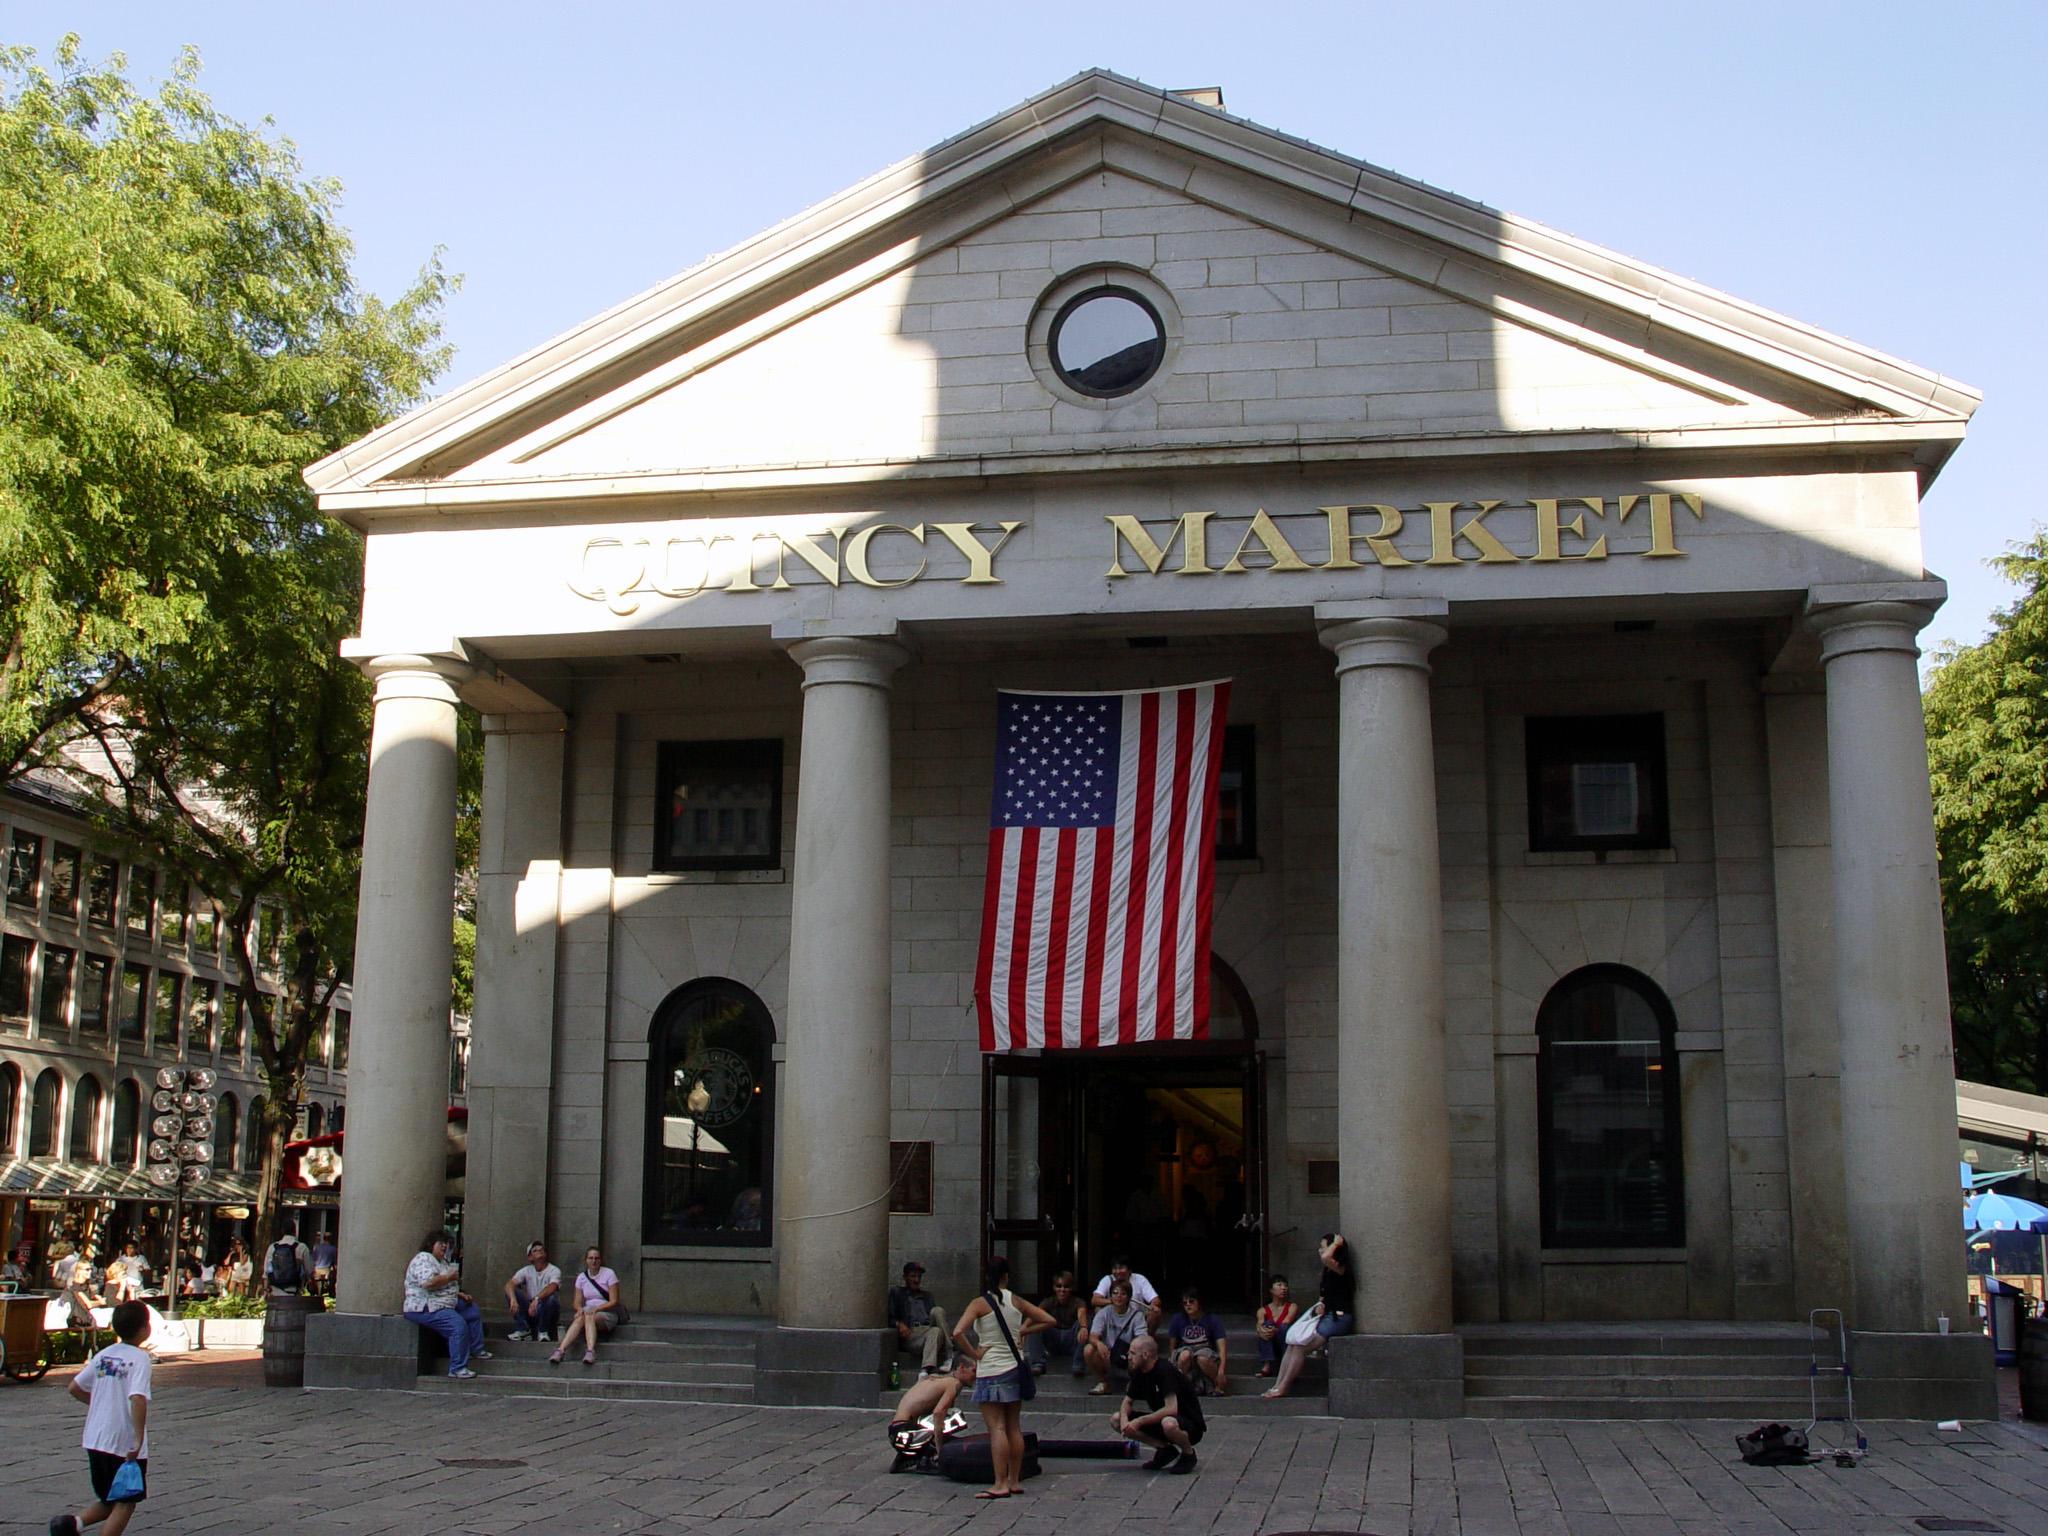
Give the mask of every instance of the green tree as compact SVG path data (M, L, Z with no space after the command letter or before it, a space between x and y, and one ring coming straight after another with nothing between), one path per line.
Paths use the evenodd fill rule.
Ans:
M270 540L279 508L304 505L300 469L416 399L439 365L438 312L449 282L433 262L409 292L388 306L358 293L350 277L351 242L334 218L335 183L305 177L291 144L221 117L198 89L199 59L188 49L155 95L137 92L119 55L93 66L67 36L47 71L28 48L0 47L0 783L51 760L155 658L194 635L236 552Z
M226 949L251 1008L252 1042L268 1086L260 1132L259 1241L275 1230L282 1148L303 1093L307 1053L350 966L369 733L369 686L336 652L359 612L361 552L356 536L318 514L300 471L415 402L444 361L438 317L451 283L433 259L410 290L389 305L358 291L351 276L352 244L335 219L336 184L306 177L290 143L220 116L197 87L198 59L189 49L154 96L130 85L121 56L90 66L66 37L49 72L26 49L0 49L0 643L0 782L98 738L104 763L76 778L104 795L102 813L208 895L222 911ZM280 913L280 954L268 957L259 916ZM275 999L257 983L269 971L283 987Z
M2039 532L1992 563L2023 590L2017 602L1995 614L1992 633L1982 644L1938 652L1924 703L1947 936L1950 984L1959 1074L1974 1080L2048 1094L2048 533Z

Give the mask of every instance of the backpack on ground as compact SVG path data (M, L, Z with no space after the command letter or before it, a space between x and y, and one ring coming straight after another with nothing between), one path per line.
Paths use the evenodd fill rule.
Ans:
M295 1240L287 1238L278 1241L273 1247L266 1269L266 1275L272 1286L281 1291L296 1292L302 1289L304 1279Z
M1748 1434L1737 1437L1738 1449L1744 1461L1750 1465L1767 1466L1807 1465L1819 1459L1812 1455L1806 1434L1783 1424L1764 1424Z

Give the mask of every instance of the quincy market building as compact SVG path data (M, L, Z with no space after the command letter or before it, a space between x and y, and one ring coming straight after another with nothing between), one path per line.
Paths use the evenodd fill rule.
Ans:
M1341 1228L1361 1260L1359 1331L1334 1366L1344 1411L1460 1412L1461 1325L1795 1319L1840 1306L1860 1333L1861 1381L1977 1409L1982 1341L1936 1334L1964 1312L1947 1000L1915 654L1944 588L1923 569L1917 506L1979 400L1951 381L1562 235L1133 81L1091 71L871 179L383 429L308 472L323 507L367 535L359 661L377 679L340 1310L391 1315L419 1231L439 1216L456 702L481 711L487 746L466 1239L474 1283L489 1291L537 1234L564 1255L600 1241L638 1308L760 1315L762 1399L873 1402L883 1290L909 1256L957 1308L987 1247L1009 1253L1027 1290L1128 1248L1155 1279L1248 1311L1273 1268L1311 1290L1316 1235ZM1209 1038L1109 1049L979 1052L973 1004L998 690L1138 689L1233 678L1218 826ZM369 1380L411 1337L358 1316L314 1331L315 1380Z

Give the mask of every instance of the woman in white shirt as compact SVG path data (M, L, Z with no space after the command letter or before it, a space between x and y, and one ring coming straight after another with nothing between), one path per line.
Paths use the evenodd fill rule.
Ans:
M1054 1319L1042 1309L1008 1290L1009 1266L1006 1257L993 1256L987 1264L985 1292L968 1305L952 1332L956 1350L976 1361L976 1379L972 1395L989 1430L994 1475L990 1488L975 1496L983 1500L1001 1499L1020 1492L1024 1451L1020 1411L1027 1368L1019 1355L1022 1338L1054 1325Z
M561 1344L548 1356L550 1365L559 1365L581 1333L584 1340L582 1363L587 1367L595 1364L598 1338L618 1325L623 1317L619 1277L603 1261L600 1249L594 1245L585 1250L583 1269L576 1275L573 1287L576 1311L562 1335Z

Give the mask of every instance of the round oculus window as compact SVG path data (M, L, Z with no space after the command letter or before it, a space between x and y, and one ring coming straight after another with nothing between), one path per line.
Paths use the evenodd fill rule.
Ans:
M1134 392L1151 379L1166 356L1165 328L1153 306L1131 290L1106 286L1087 290L1067 302L1054 318L1049 337L1049 353L1059 380L1079 393L1098 398L1114 398Z

